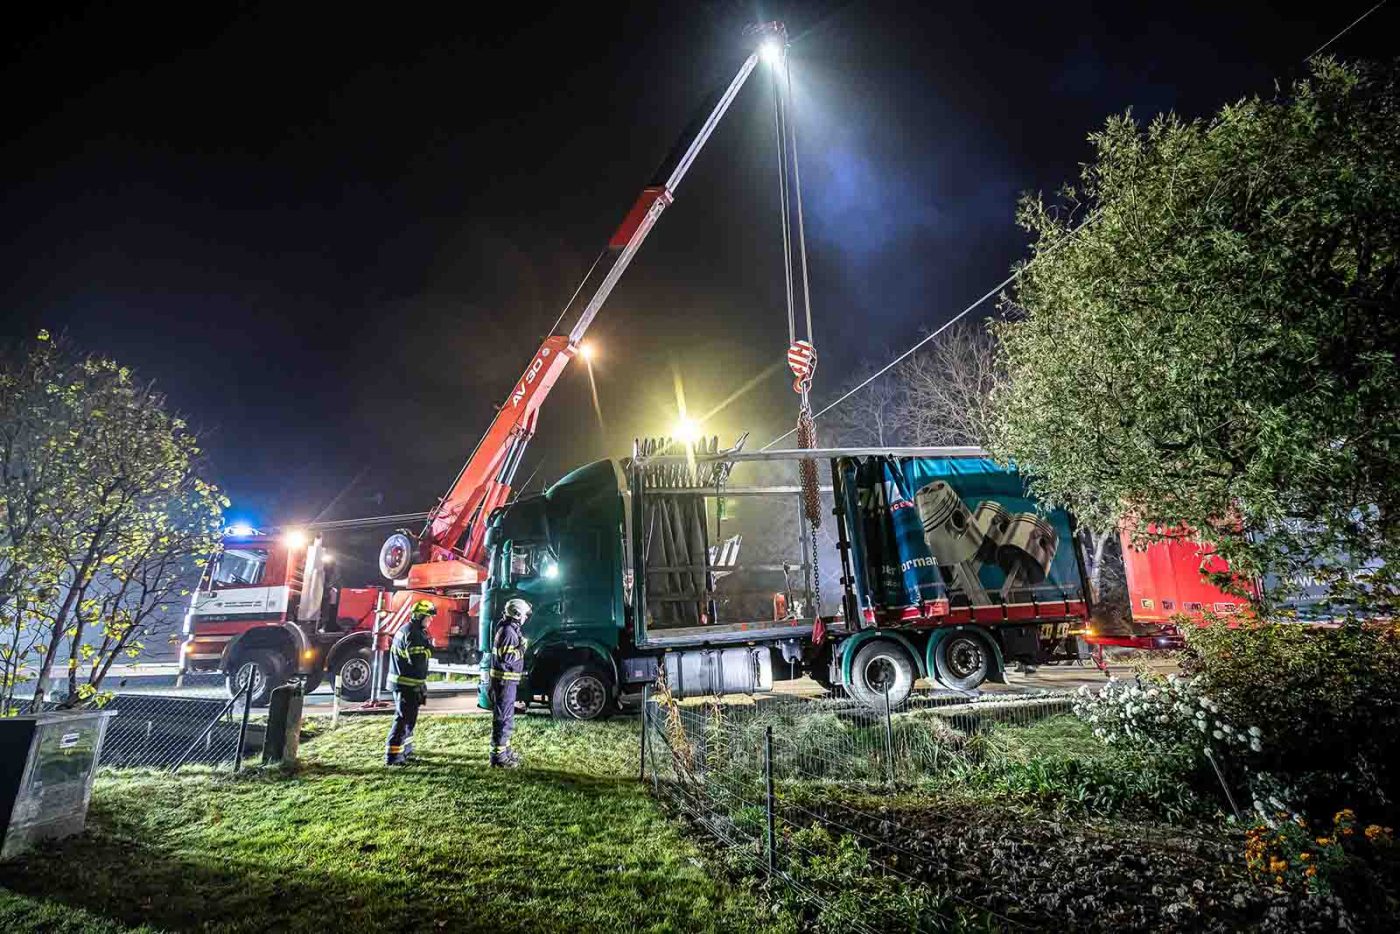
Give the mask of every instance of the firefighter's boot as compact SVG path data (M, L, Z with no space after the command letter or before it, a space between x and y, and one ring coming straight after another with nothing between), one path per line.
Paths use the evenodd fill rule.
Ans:
M518 768L521 764L521 758L513 749L507 748L498 752L493 752L490 762L491 768Z

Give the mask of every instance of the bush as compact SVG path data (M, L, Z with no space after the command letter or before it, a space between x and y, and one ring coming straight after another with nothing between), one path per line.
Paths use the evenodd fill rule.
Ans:
M1200 694L1214 704L1225 722L1259 725L1262 743L1241 759L1251 774L1251 787L1270 810L1300 811L1310 815L1326 815L1353 806L1369 819L1394 824L1400 800L1400 636L1394 628L1349 623L1334 629L1290 623L1265 623L1232 628L1219 621L1202 628L1187 628L1187 667Z

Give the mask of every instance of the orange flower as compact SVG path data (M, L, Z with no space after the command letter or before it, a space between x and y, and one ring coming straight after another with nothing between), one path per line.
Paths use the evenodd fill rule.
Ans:
M1364 833L1367 840L1373 843L1385 842L1389 842L1392 833L1391 828L1373 824L1366 827Z
M1348 808L1337 812L1334 816L1334 823L1350 822L1355 820L1355 814L1353 810Z
M1316 837L1316 843L1320 846L1327 846L1333 844L1333 839L1326 837Z
M1314 877L1317 873L1317 867L1314 865L1306 868L1304 872L1304 875L1309 878Z
M1344 827L1340 829L1340 834L1345 837L1351 837L1354 833L1353 828L1349 827Z
M1307 861L1312 858L1312 854L1309 852L1303 852L1299 854L1299 859L1302 861Z

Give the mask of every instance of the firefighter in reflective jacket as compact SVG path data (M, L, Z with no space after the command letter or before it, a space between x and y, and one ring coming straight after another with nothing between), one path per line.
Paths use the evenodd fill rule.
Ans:
M419 600L412 606L410 622L396 633L391 645L388 680L395 697L395 714L386 744L385 765L406 765L412 752L412 739L420 706L426 701L428 665L432 650L431 643L425 631L426 620L437 613L436 607L430 600Z
M513 768L520 766L520 758L510 746L518 687L522 678L527 640L523 637L521 627L531 611L530 603L522 599L514 598L506 603L501 619L497 622L493 636L488 697L493 719L492 728L490 765L494 767Z

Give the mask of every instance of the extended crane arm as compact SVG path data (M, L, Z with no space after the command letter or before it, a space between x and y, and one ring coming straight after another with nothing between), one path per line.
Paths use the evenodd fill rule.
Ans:
M756 66L762 53L757 49L747 57L730 83L711 97L696 120L691 123L609 240L606 250L558 321L562 326L579 300L584 300L565 332L552 334L541 345L445 496L431 513L416 543L401 533L389 537L381 550L381 572L395 581L406 577L409 586L424 588L469 585L484 580L484 540L487 516L509 500L513 478L537 424L540 405L577 351L585 333L663 211L671 204L681 181ZM754 29L764 48L781 50L787 43L782 24L770 23Z

